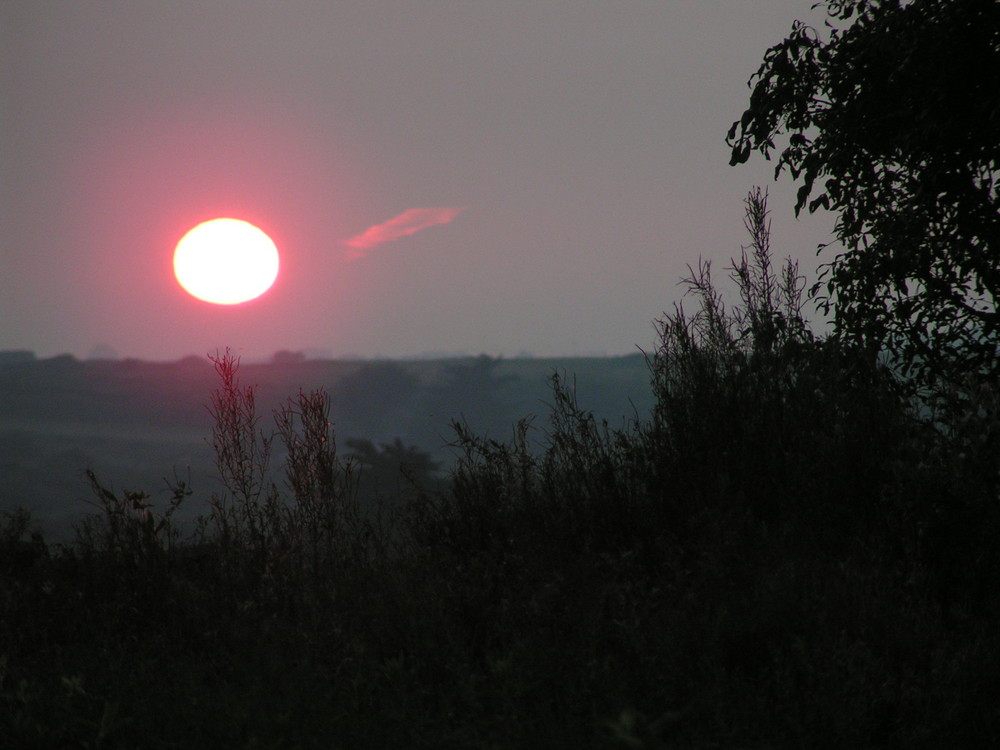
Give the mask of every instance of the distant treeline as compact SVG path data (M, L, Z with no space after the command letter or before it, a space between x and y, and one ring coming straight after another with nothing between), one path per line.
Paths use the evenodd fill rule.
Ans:
M207 407L218 380L209 357L190 356L173 362L149 362L133 359L79 360L69 355L38 359L31 351L0 352L0 398L5 406L0 417L0 462L6 478L0 493L0 510L25 506L51 529L61 528L87 508L82 501L92 499L83 474L91 467L123 488L143 487L155 495L166 493L164 478L190 474L195 485L210 491L214 486L214 461L209 443L211 420ZM575 383L588 407L614 424L650 409L649 373L641 354L613 358L507 359L485 356L437 360L311 360L296 352L277 352L269 363L241 364L241 382L256 389L260 413L267 416L298 390L324 389L331 396L331 419L342 446L353 440L369 458L384 447L423 451L434 464L446 465L451 461L452 419L461 420L490 436L506 440L518 418L545 412L550 396L549 380L555 372Z

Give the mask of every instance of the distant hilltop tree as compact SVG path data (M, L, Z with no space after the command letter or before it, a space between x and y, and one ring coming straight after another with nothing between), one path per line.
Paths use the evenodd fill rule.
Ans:
M112 347L105 343L99 343L92 348L87 357L88 360L118 360L120 357L119 353Z
M279 350L272 355L272 364L287 364L298 363L306 361L306 356L302 351Z

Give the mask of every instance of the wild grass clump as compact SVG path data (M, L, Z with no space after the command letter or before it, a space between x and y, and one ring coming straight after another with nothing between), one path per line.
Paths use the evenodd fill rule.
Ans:
M386 537L375 532L377 517L363 515L357 496L356 467L350 458L340 458L330 416L330 398L325 391L300 392L273 412L274 429L267 433L260 427L261 417L255 410L255 388L241 385L238 378L239 361L228 351L212 358L222 385L212 394L213 440L218 470L225 490L212 496L208 516L202 519L201 537L224 552L225 557L239 560L238 573L269 577L275 589L298 590L301 576L322 576L325 569L364 562L377 551L380 560L387 551L378 546ZM283 452L283 490L271 467L276 440Z
M212 495L196 528L180 529L173 514L192 489L176 481L162 513L144 492L114 492L88 473L99 506L71 547L49 550L24 513L9 516L0 531L0 735L13 747L574 747L992 747L1000 737L997 579L1000 575L996 398L990 389L969 388L962 409L933 416L877 357L812 333L803 313L802 280L794 263L772 266L765 194L749 194L745 219L751 242L729 269L739 300L728 308L703 262L684 281L696 310L679 305L657 322L658 343L647 355L655 408L616 425L594 419L569 378L554 374L548 421L521 419L507 441L480 437L461 421L454 424L455 461L446 484L409 487L405 500L374 507L361 497L358 464L339 455L325 392L299 393L275 412L269 432L230 352L213 357L221 386L212 396L213 436L223 490ZM374 445L355 442L370 464L377 458Z

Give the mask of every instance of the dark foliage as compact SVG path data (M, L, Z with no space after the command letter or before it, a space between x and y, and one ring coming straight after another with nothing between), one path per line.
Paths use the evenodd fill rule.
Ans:
M834 311L838 331L877 350L883 348L924 384L953 383L972 372L995 384L1000 373L1000 320L996 305L1000 287L1000 139L1000 21L1000 5L994 0L833 0L822 3L831 19L825 34L798 21L786 39L768 50L752 84L749 108L728 132L733 164L745 162L755 149L767 158L778 148L776 176L786 169L801 183L795 210L825 208L838 212L836 234L845 249L825 268L825 282L813 289L825 307Z

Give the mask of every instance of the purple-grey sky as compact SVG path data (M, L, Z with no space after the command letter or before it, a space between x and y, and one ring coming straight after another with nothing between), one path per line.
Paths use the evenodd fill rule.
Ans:
M770 185L775 254L797 257L812 278L816 243L827 240L834 220L826 214L794 220L791 183L770 184L771 165L758 161L731 169L723 135L746 106L748 80L768 47L785 37L795 17L822 22L807 0L567 0L282 2L201 0L5 0L0 9L0 349L29 348L44 356L67 352L83 357L102 343L124 356L166 360L230 346L252 358L282 349L394 358L434 353L622 354L653 345L652 320L680 298L679 279L700 256L713 260L717 279L745 241L741 202L753 184ZM172 276L173 246L188 229L217 215L246 219L268 232L282 253L276 286L256 301L233 307L210 306L187 295Z

